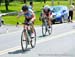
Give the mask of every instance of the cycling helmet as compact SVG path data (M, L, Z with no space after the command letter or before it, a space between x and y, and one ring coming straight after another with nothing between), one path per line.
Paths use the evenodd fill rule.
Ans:
M24 11L28 10L28 6L27 5L23 5L25 6L22 6L22 10Z
M49 12L50 10L49 6L47 4L45 7L44 5L43 11L45 12Z

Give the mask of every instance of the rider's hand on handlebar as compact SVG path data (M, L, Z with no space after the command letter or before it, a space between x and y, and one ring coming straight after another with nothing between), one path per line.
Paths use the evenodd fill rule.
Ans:
M30 21L29 24L32 24L32 21Z

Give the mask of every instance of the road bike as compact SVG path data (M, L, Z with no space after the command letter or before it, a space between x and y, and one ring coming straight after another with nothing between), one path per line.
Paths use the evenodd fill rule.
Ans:
M52 23L49 29L47 18L46 20L46 18L43 18L42 21L42 35L45 36L46 36L47 31L49 35L52 33Z
M32 26L31 24L28 24L25 30L25 28L24 28L21 35L21 46L23 51L25 51L26 50L28 45L31 45L32 48L34 48L36 44L36 32L34 28L34 33L35 35L32 39L31 35L32 31L31 32ZM30 27L30 31L29 29Z

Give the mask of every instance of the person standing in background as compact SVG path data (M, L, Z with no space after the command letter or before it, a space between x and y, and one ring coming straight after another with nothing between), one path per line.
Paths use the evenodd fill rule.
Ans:
M73 13L75 6L74 8L74 3L72 3L71 7L70 5L69 14L69 18L68 16L69 22L72 22L73 18Z
M29 8L30 9L34 10L33 9L33 2L31 0Z
M36 12L33 8L34 4L33 6L33 2L32 0L29 4L29 7L28 8L34 12L35 14Z

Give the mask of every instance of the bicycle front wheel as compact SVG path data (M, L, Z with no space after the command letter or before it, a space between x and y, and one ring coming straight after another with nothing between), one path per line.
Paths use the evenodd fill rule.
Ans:
M52 25L51 25L49 31L48 29L49 36L52 32Z
M34 34L35 34L33 38L31 38L31 42L30 43L32 48L34 48L36 44L36 32L34 28Z
M42 28L42 35L45 36L47 31L47 29L45 25L43 23Z
M23 51L25 51L27 48L28 43L27 42L27 38L25 34L25 33L24 29L21 35L21 46Z

